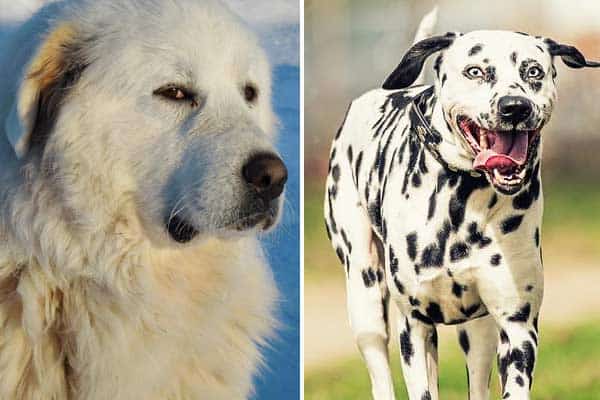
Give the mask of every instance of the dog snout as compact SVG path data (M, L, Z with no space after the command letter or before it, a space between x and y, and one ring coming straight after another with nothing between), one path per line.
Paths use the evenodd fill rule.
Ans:
M242 174L246 182L256 191L260 198L266 201L270 201L280 196L283 191L288 175L287 168L281 159L276 155L272 153L260 153L251 157L242 168Z
M533 110L532 103L527 98L520 96L503 96L498 103L498 112L501 119L514 125L524 121L530 116Z

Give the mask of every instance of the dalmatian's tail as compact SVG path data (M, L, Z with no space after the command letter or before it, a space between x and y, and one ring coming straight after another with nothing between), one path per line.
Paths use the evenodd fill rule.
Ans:
M432 10L423 17L419 25L414 39L413 44L432 36L436 26L437 22L438 10L437 4ZM425 83L425 75L423 70L419 75L413 85L421 85Z

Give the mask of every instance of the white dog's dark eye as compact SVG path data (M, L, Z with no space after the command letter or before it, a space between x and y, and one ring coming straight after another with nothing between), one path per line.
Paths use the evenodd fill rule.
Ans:
M539 67L533 66L528 70L527 75L530 78L538 78L542 75L542 71Z
M484 77L484 73L482 69L480 67L474 66L470 66L472 67L468 67L465 71L465 74L468 78L473 79L480 78Z
M243 93L244 97L247 102L252 103L257 99L258 95L258 91L256 87L254 85L250 84L246 84L243 89Z
M157 89L153 93L154 95L158 95L170 100L177 101L191 101L192 106L197 105L196 96L193 92L185 88L174 85L168 85Z

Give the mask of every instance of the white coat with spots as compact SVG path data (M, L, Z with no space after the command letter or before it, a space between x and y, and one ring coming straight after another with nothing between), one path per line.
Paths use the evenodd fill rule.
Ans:
M457 325L461 347L466 355L470 400L488 399L493 356L497 351L503 398L529 399L538 344L538 317L543 291L542 257L539 237L543 206L540 174L542 131L550 117L556 97L554 60L557 55L571 68L596 67L600 64L588 61L576 48L526 34L502 31L478 31L465 34L450 33L416 42L380 89L368 92L353 101L332 145L325 200L325 219L331 242L347 274L347 301L351 326L370 375L375 400L395 398L388 360L388 309L390 301L399 309L398 336L404 376L410 400L438 400L436 324ZM413 86L427 57L438 52L434 66L436 79L434 86Z

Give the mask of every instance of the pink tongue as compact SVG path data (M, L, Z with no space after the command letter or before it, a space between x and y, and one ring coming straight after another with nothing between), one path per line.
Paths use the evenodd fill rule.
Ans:
M488 137L494 134L495 140L488 140L493 143L490 149L481 151L474 160L473 168L477 169L484 169L491 170L495 168L502 170L524 164L527 158L528 142L528 134L525 132L489 132ZM482 130L482 134L487 131Z

